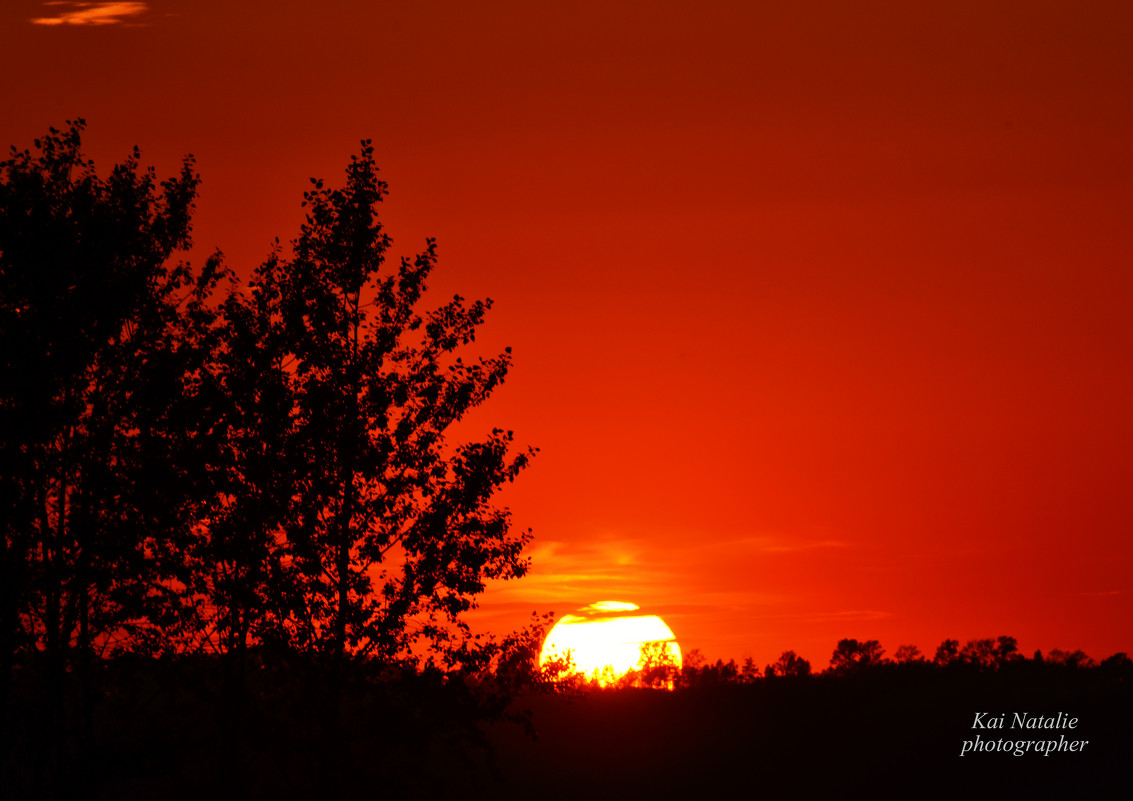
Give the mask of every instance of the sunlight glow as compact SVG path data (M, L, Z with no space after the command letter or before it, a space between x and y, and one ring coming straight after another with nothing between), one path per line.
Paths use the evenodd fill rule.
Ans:
M643 666L643 646L652 647L663 658L677 668L681 666L681 651L674 634L661 618L654 615L633 614L640 609L635 604L615 601L602 601L580 609L577 613L564 615L548 633L540 655L540 665L545 666L570 657L574 675L581 674L586 678L604 686L615 682L631 670L640 670Z

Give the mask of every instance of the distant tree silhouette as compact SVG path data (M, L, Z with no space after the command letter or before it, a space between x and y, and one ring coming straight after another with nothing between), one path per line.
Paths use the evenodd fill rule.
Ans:
M1095 666L1094 660L1080 650L1070 652L1059 649L1053 649L1047 653L1045 661L1050 664L1058 665L1069 669L1090 668Z
M917 646L906 644L899 646L895 652L894 661L901 664L913 662L923 662L924 658Z
M740 669L739 680L743 683L752 683L760 677L761 670L757 665L752 657L746 657L744 660Z
M996 646L995 653L997 668L1011 662L1018 661L1024 657L1019 653L1016 638L1004 635L1002 635L996 638Z
M696 686L699 676L700 669L704 666L706 659L701 651L697 648L686 650L682 655L682 665L680 673L678 677L678 686L683 687L689 687Z
M802 677L811 675L811 665L809 661L800 657L791 649L782 653L775 663L767 666L764 672L767 678L786 677Z
M1106 674L1118 677L1122 680L1128 682L1133 681L1133 660L1124 652L1119 652L1102 660L1098 666L1101 671Z
M657 689L673 689L680 674L681 669L674 654L665 642L648 642L641 645L641 657L637 666L623 675L619 681L615 682L615 686Z
M717 659L715 663L703 665L699 670L699 682L718 684L738 682L740 676L740 670L733 658L725 662L721 659Z
M830 671L836 674L845 674L854 672L862 668L878 664L882 661L883 650L878 640L869 640L860 642L855 639L842 639L831 656Z
M971 640L959 651L957 658L963 663L987 670L998 670L1010 662L1020 659L1015 638L1007 636L1001 636L996 639L985 639Z
M933 663L938 666L945 666L956 662L959 658L959 642L954 639L945 639L938 647L933 659Z
M745 673L731 658L727 663L720 659L713 663L708 663L699 649L692 649L684 655L682 668L677 683L683 687L692 687L747 682L755 678L753 673ZM750 667L758 673L752 661Z
M682 666L686 669L697 669L705 664L706 659L699 648L694 648L684 652L682 659Z
M959 652L959 659L966 664L985 669L994 669L996 661L995 641L991 639L969 640Z

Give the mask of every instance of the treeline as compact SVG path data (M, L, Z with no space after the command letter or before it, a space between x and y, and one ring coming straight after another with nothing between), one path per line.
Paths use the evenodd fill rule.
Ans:
M474 636L463 619L487 581L524 575L529 531L516 531L492 495L526 466L534 451L514 449L512 432L496 429L479 441L456 443L447 436L453 424L491 395L511 367L511 350L485 358L465 355L492 303L455 297L428 312L418 309L438 257L432 240L413 258L389 259L392 242L377 216L386 191L368 141L349 162L341 189L315 181L302 197L307 216L290 248L277 244L244 284L217 253L197 267L186 261L200 177L190 156L176 176L160 181L135 152L103 178L81 151L82 120L12 151L0 167L0 519L5 539L0 561L0 686L6 754L22 719L40 720L45 775L59 770L74 742L91 742L108 667L215 656L223 675L217 701L223 715L239 720L251 672L280 672L319 692L326 718L310 728L334 732L350 664L368 671L424 671L467 678L488 670L518 645Z
M1133 662L1119 654L1093 665L1077 652L1004 653L1004 660L984 661L987 641L975 640L965 659L934 660L935 650L901 661L867 646L878 658L866 663L855 659L848 671L842 656L862 651L849 643L825 652L839 657L801 676L768 675L767 666L738 660L704 661L688 653L684 670L669 674L675 689L639 689L628 682L620 688L532 697L540 739L533 744L499 730L506 788L482 798L526 797L545 775L571 778L549 797L566 799L585 786L587 795L614 798L731 797L741 788L763 796L805 798L1103 798L1126 779L1133 740ZM1075 727L1034 729L1015 726L1016 716L1056 718L1076 718ZM1066 740L1089 741L1084 751L1036 754L1034 749L1064 735ZM961 753L978 736L1000 750ZM1000 729L980 730L979 717L1007 719ZM1003 749L998 738L1017 743Z
M1133 682L1133 661L1122 651L1097 663L1081 651L1050 650L1045 656L1038 650L1030 658L1019 651L1015 637L1001 637L970 640L963 646L955 639L945 639L930 658L913 645L900 645L890 659L878 640L843 639L839 641L826 668L813 671L811 663L791 650L783 652L776 661L761 668L749 657L738 663L733 659L708 662L696 648L687 652L679 666L661 649L644 646L639 667L618 678L571 676L569 664L551 665L551 674L558 678L561 689L596 688L600 687L676 689L721 685L751 684L765 680L852 676L875 671L902 670L906 672L941 671L972 673L1009 672L1013 670L1097 670L1106 675Z

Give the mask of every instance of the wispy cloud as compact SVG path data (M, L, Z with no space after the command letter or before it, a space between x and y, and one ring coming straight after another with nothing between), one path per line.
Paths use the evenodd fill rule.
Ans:
M805 613L791 616L792 619L820 622L845 621L851 622L880 620L894 616L891 612L876 610L844 610L840 611Z
M60 25L101 26L119 24L131 24L131 21L149 10L148 4L143 2L63 2L55 1L42 4L50 9L47 16L29 19L32 24L53 26Z
M749 585L750 568L762 558L853 547L851 543L831 539L817 541L771 535L758 535L713 542L700 540L680 546L654 548L647 539L627 538L589 542L545 541L532 550L533 568L522 581L493 584L491 601L580 606L598 600L616 600L649 603L666 598L666 606L746 607L784 598ZM688 570L709 575L708 580L688 582Z
M789 553L834 548L845 548L850 547L850 543L837 540L824 540L813 542L766 542L762 549L768 553Z
M513 600L525 598L527 603L548 604L568 603L579 605L600 600L633 600L620 597L626 593L633 594L648 586L665 582L668 577L661 565L641 563L635 543L623 541L573 544L552 541L543 543L532 551L534 569L521 581L493 586L495 600ZM617 597L605 598L610 593Z

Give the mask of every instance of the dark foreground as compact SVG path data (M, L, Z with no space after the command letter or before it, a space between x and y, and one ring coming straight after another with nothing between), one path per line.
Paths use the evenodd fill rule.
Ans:
M497 730L499 782L483 789L481 797L546 799L587 798L1061 798L1084 798L1112 792L1128 793L1133 762L1130 685L1084 675L1047 676L1033 681L1024 676L919 674L880 671L856 677L778 680L667 693L632 691L593 694L572 701L560 696L535 699L532 704L541 737L534 742ZM982 752L959 757L965 741L976 740L1087 741L1078 752L1026 753ZM1011 727L1014 713L1056 715L1060 711L1078 719L1075 729L973 730L976 712L991 712L981 722L1006 713L1005 726Z
M219 727L214 695L198 674L158 674L117 691L91 723L95 737L83 748L68 747L46 757L32 743L43 721L12 716L2 798L161 799L376 799L380 798L529 799L868 798L1084 798L1127 793L1133 754L1133 678L1128 671L1057 669L1025 665L993 673L891 664L850 676L762 679L746 684L697 685L672 692L626 689L577 695L537 694L521 698L519 706L530 710L538 738L532 739L515 723L480 724L481 739L461 697L427 684L399 683L394 690L355 689L344 700L340 739L328 741L321 710L304 704L316 695L293 686L274 695L258 693L237 734ZM981 740L1023 742L1029 751L960 753L978 734ZM1011 729L1016 714L1054 716L1059 728ZM1032 750L1052 741L1085 744L1043 755ZM978 712L984 725L1003 718L1003 730L973 728Z

